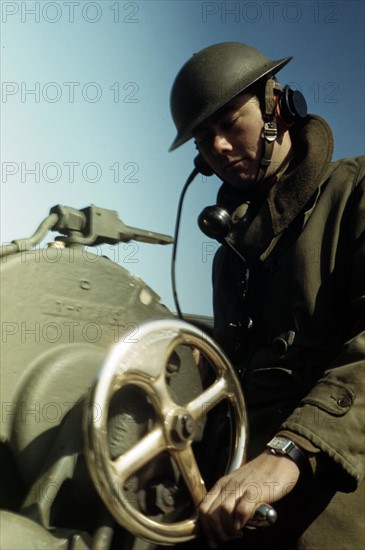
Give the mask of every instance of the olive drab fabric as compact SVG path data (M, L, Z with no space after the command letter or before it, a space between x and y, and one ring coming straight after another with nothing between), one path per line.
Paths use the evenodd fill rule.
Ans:
M240 375L248 409L250 438L249 458L259 454L273 435L282 432L313 454L313 476L300 481L292 492L276 503L279 515L277 525L263 532L245 533L242 540L229 542L223 547L261 550L267 548L314 550L365 550L364 517L364 477L365 345L365 157L352 158L331 162L333 144L331 130L322 118L312 116L294 126L292 136L295 152L281 177L271 181L269 191L259 200L241 201L237 195L228 205L235 222L230 239L250 265L247 300L238 298L243 264L230 248L222 246L216 253L213 271L215 335L236 366ZM237 328L237 321L249 317L253 320L251 329Z

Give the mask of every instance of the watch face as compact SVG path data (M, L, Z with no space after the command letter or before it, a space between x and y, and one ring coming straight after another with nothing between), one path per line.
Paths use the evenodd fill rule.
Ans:
M275 436L268 444L269 447L276 450L286 453L288 449L290 449L293 445L292 441L286 438L278 436Z
M279 449L283 448L288 441L284 438L283 437L275 436L269 443L270 447L277 448L275 449Z

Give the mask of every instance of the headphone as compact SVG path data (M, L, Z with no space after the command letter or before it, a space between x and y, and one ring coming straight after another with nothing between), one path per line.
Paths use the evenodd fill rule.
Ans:
M298 90L294 90L287 84L279 93L277 102L278 106L278 111L277 115L282 119L287 126L291 126L299 119L304 119L307 115L307 104L304 95Z
M288 84L283 88L275 81L274 88L277 94L275 105L275 114L284 124L287 128L292 126L297 120L304 119L307 115L307 104L304 96L299 90L293 90ZM232 229L232 221L229 212L224 208L217 205L205 207L198 217L198 226L205 235L221 242L225 239ZM213 170L205 160L200 153L194 158L194 163L196 170L206 176L210 176L214 174Z
M206 176L212 176L214 173L210 166L201 154L200 152L194 159L194 165L197 171L203 175Z

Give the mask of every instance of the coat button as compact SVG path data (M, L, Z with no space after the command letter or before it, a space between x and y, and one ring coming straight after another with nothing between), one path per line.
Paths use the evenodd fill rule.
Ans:
M352 398L350 397L342 397L337 400L337 403L340 407L345 408L350 407L352 404Z
M275 339L273 343L273 347L274 353L280 356L282 356L286 354L288 348L288 344L284 338L280 337L279 337Z
M273 348L274 353L280 356L284 356L287 351L289 346L291 346L294 342L295 337L296 333L292 330L287 331L289 332L282 333L274 338L272 342Z

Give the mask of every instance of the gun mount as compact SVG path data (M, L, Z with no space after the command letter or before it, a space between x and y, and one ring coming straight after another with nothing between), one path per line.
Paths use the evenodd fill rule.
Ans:
M244 458L246 431L245 407L237 379L227 359L211 338L194 325L177 319L159 300L158 296L141 280L110 260L85 251L83 245L136 239L163 244L172 242L171 237L126 226L111 212L95 207L80 211L57 205L31 238L17 240L1 248L1 397L2 407L0 453L1 489L1 547L8 550L38 548L50 550L131 549L151 548L156 544L175 544L195 537L198 532L196 510L206 491L224 473L237 467ZM42 250L32 248L51 229L63 233L49 247Z

